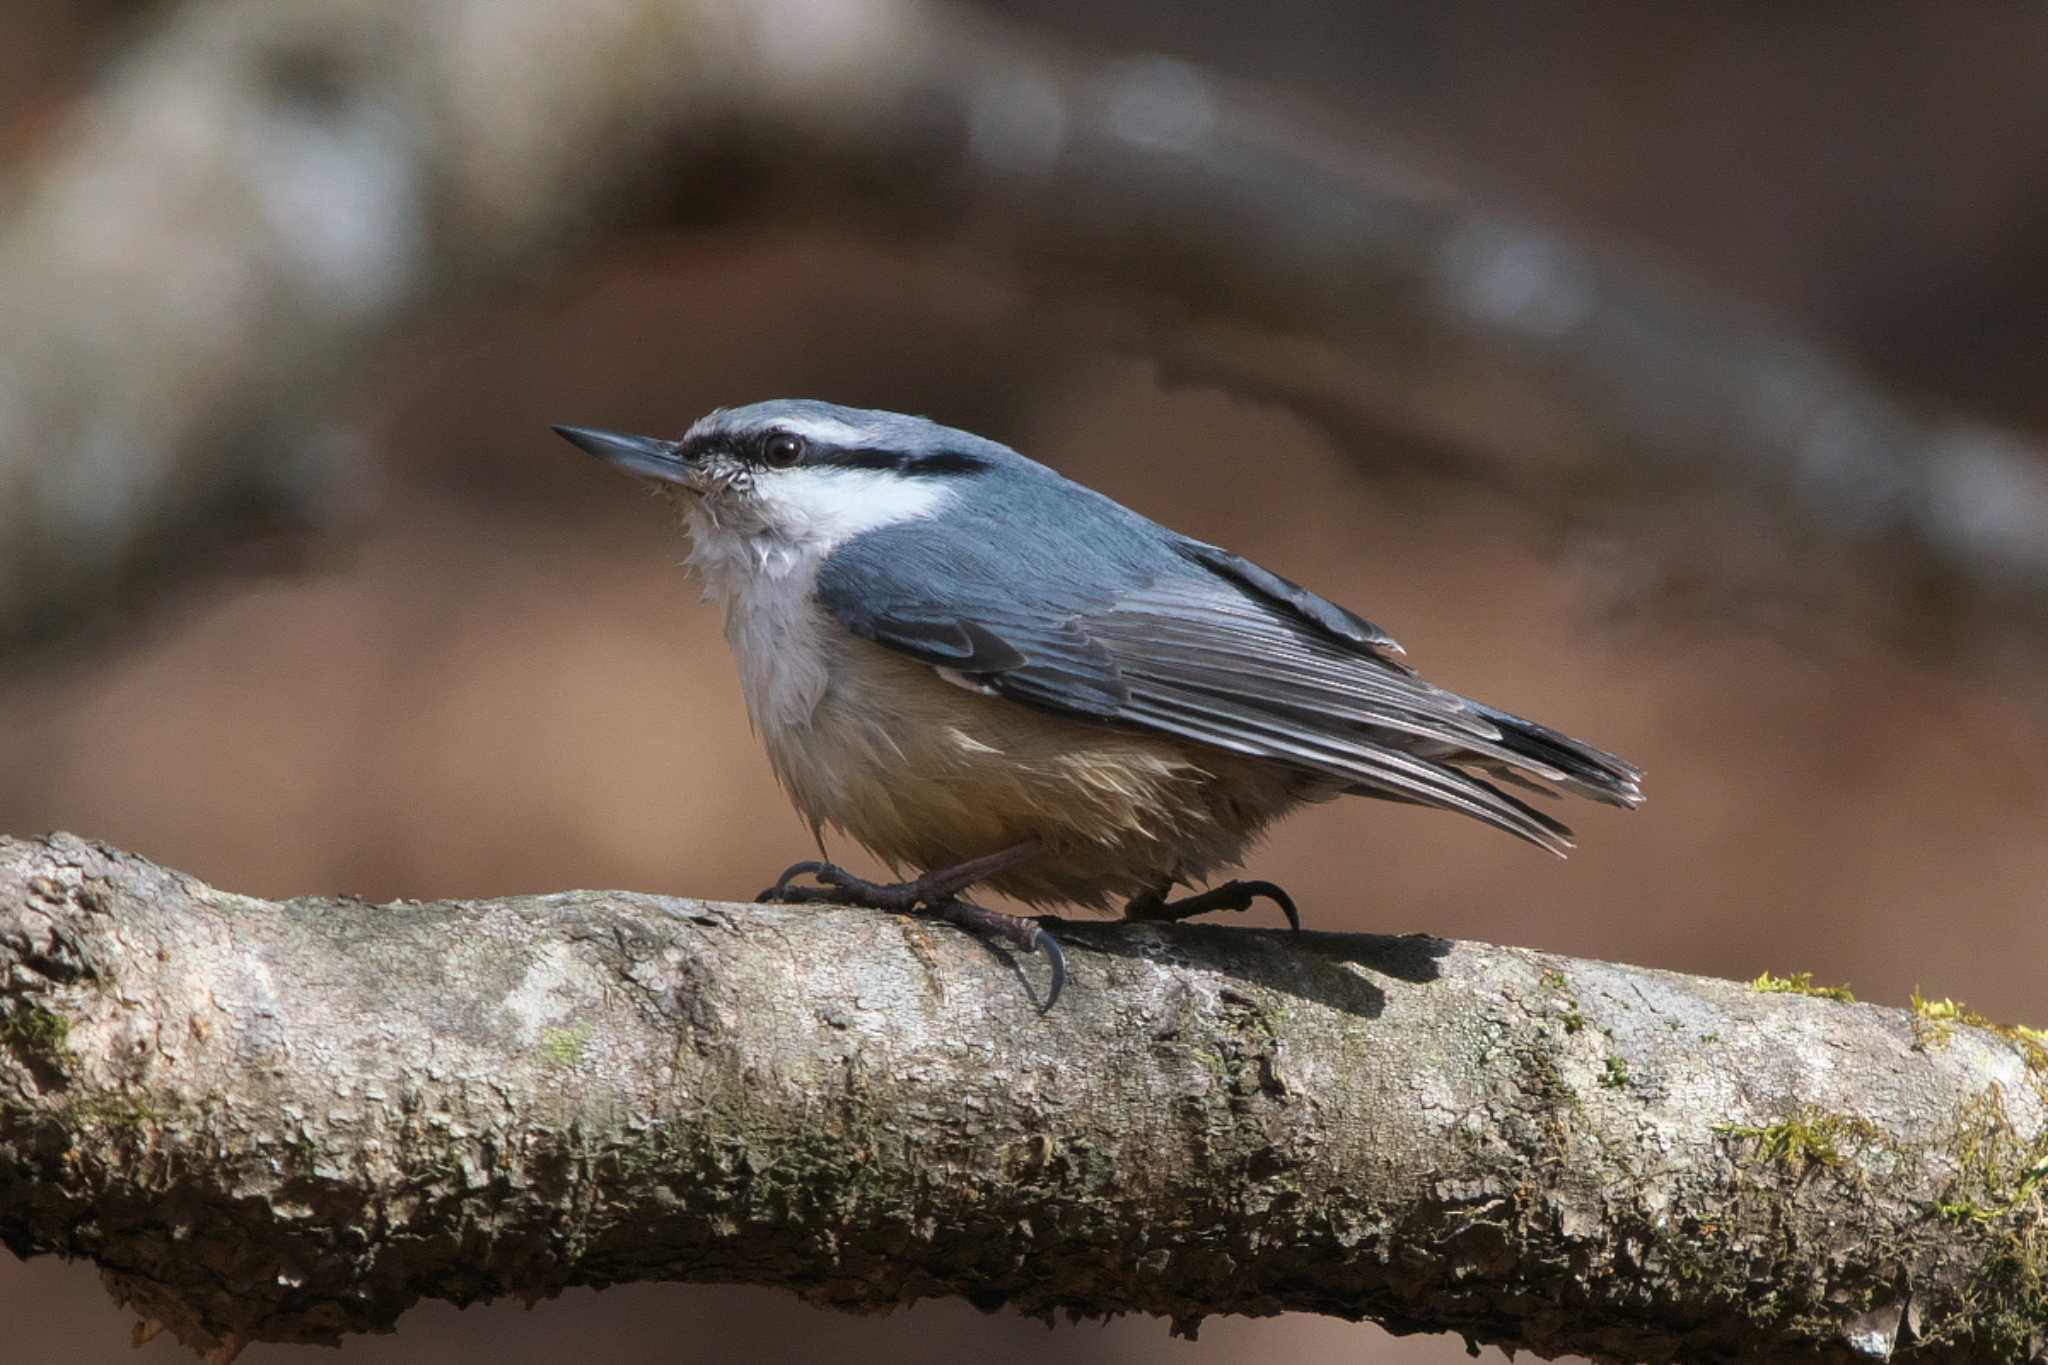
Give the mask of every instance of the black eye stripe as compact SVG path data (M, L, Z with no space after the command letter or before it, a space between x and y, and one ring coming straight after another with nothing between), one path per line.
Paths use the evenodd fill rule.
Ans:
M911 476L943 476L967 474L986 468L988 462L978 457L959 452L943 451L913 454L882 448L836 447L815 450L810 463L816 466L899 472Z
M807 441L803 462L806 466L898 472L913 477L940 477L970 474L989 467L989 460L958 451L935 451L913 454L881 447L838 447ZM768 463L763 457L769 433L765 432L750 436L713 433L698 436L683 444L678 453L684 460L695 460L710 454L722 452L755 466Z
M849 448L838 447L819 450L813 463L829 467L886 471L900 468L902 460L901 453L877 448Z

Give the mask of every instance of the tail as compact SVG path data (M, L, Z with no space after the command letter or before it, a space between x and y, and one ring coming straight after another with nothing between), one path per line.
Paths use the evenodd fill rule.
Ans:
M1645 801L1640 784L1644 771L1632 763L1547 727L1475 702L1473 707L1500 730L1502 748L1560 776L1544 775L1544 781L1551 785L1603 804L1634 809ZM1547 787L1503 768L1490 766L1489 770L1519 785L1547 792Z
M1613 806L1631 809L1643 803L1640 767L1540 724L1461 698L1499 732L1499 739L1484 742L1446 737L1403 745L1404 751L1432 762L1441 774L1484 794L1488 811L1477 816L1561 857L1573 845L1571 827L1494 783L1551 799L1563 791ZM1447 804L1362 783L1345 789L1348 794L1427 805Z

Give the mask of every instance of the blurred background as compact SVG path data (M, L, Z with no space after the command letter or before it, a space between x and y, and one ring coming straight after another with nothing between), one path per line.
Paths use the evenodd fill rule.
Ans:
M1881 1003L1952 994L1991 1016L2047 1024L2048 758L2048 331L2048 11L2030 3L1760 6L1028 3L496 4L0 1L0 706L0 831L88 834L249 894L436 898L607 886L743 899L810 846L749 733L731 662L663 506L549 435L551 421L672 434L711 406L794 395L920 412L992 435L1175 526L1314 586L1392 631L1431 678L1609 746L1650 770L1644 810L1573 809L1581 850L1564 865L1465 820L1356 801L1315 809L1280 828L1251 870L1286 883L1317 927L1434 932L1729 977L1808 970ZM1054 1328L939 1301L877 1321L825 1315L769 1291L647 1284L520 1307L422 1305L388 1338L248 1350L245 1362L843 1359L1461 1361L1463 1344L1313 1318L1211 1321L1191 1345L1150 1319ZM88 1266L0 1262L10 1361L184 1360L167 1339L136 1352Z

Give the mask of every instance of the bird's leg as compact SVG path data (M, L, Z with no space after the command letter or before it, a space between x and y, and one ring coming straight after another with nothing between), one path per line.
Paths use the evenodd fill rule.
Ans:
M932 870L904 882L880 883L860 878L829 862L809 859L789 866L756 900L792 903L824 903L868 906L907 913L921 906L935 908L1039 851L1039 842L1034 839L946 868ZM819 886L792 885L796 877L813 876Z
M1301 925L1296 905L1286 891L1274 883L1260 880L1232 880L1202 892L1170 901L1166 899L1167 887L1145 893L1126 902L1125 920L1147 922L1175 922L1215 910L1246 911L1261 896L1279 905L1293 930L1299 932Z

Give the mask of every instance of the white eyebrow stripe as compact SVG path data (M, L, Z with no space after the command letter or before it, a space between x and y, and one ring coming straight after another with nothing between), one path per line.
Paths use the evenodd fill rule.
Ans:
M727 426L723 420L725 413L711 413L691 428L684 440L716 432L728 438L751 436L770 430L793 433L826 446L865 446L882 435L873 426L855 426L850 422L840 422L837 417L818 417L793 413L784 417L767 417L743 426Z
M878 433L872 428L858 426L835 419L823 417L804 417L791 419L771 424L809 439L831 444L860 445L874 440Z

